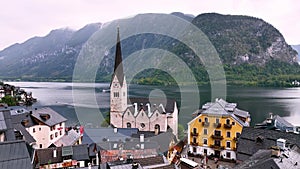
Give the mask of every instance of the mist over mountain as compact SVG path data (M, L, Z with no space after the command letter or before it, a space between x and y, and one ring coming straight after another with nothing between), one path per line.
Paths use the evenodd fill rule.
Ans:
M207 37L211 42L217 51L223 63L228 81L233 80L237 80L242 81L246 79L250 71L253 78L247 78L253 81L283 74L286 75L299 73L299 65L297 68L297 53L291 46L286 43L284 38L278 30L268 23L260 19L248 16L226 15L222 15L214 13L201 14L196 17L178 12L170 14L192 23L200 29ZM75 63L82 47L93 34L98 31L102 31L100 23L96 23L87 25L78 31L67 29L60 29L51 31L46 37L34 37L21 44L15 44L1 51L0 52L0 79L12 79L42 81L54 80L71 81ZM190 68L199 82L206 81L210 81L206 71L200 60L195 59L195 54L187 46L176 40L165 36L153 34L142 34L130 37L122 41L122 52L124 58L136 51L148 48L158 48L170 51L180 57ZM100 64L96 81L109 81L113 70L114 58L114 48L111 48L109 53ZM150 70L137 75L137 79L142 79L147 77L171 79L162 72L158 72L155 70ZM151 14L139 14L140 20ZM287 77L284 76L283 82L289 83ZM172 69L173 73L178 70ZM265 78L256 77L260 75ZM152 21L155 22L155 17Z

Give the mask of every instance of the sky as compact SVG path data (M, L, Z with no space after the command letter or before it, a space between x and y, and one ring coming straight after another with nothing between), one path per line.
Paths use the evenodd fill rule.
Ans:
M117 19L133 16L140 13L163 13L182 12L188 14L192 14L196 16L203 13L214 12L222 14L241 15L246 15L260 18L271 24L281 32L288 44L293 45L300 44L300 24L298 16L300 16L300 1L296 0L208 0L120 0L1 0L0 5L0 51L15 43L21 43L35 36L44 36L54 29L64 28L68 27L76 30L90 23L103 23Z

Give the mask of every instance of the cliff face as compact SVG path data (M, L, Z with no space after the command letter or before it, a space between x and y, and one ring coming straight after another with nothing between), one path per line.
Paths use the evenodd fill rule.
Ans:
M289 63L293 63L297 62L297 52L291 48L291 46L286 43L284 38L278 30L271 25L260 19L254 18L255 17L243 16L223 15L212 13L207 14L202 14L196 17L192 22L205 33L215 47L224 63L235 65L236 64L246 63L263 65L269 61L274 59Z

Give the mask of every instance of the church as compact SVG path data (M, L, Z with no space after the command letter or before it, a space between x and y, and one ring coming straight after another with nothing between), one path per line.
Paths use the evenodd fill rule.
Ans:
M136 128L140 131L149 131L154 132L157 134L161 132L165 132L170 129L174 132L172 133L177 136L178 128L178 110L176 101L171 99L163 100L164 99L144 98L128 98L128 89L125 76L123 71L122 56L119 30L118 28L117 35L117 41L115 55L115 61L114 70L111 81L110 88L110 125L114 127L121 128Z

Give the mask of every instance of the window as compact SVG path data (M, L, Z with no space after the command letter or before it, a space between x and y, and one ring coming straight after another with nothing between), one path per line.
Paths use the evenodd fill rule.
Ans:
M159 132L160 132L160 125L158 124L156 124L154 128L156 130Z
M220 123L220 119L218 118L216 118L216 123Z
M60 130L60 135L62 135L62 130Z
M236 138L239 138L241 134L238 132L236 134Z
M235 122L233 120L232 125L235 125Z
M197 138L195 137L193 137L193 143L197 143Z
M131 123L127 122L129 123L126 123L127 128L131 128Z
M209 118L205 117L205 122L208 123L208 119Z
M209 134L208 133L207 129L204 129L204 133L203 131L204 135L205 135Z
M51 141L53 138L53 134L51 134L50 137Z
M130 116L130 112L129 111L127 112L128 116Z
M33 133L35 133L36 132L34 127L33 129Z
M42 148L42 144L39 144L39 147Z
M230 142L228 142L230 141L226 142L226 148L230 148L231 146L230 147Z
M207 145L207 139L205 137L203 140L203 144L206 145Z
M219 136L221 136L221 131L217 130L215 130L214 135Z
M226 124L230 124L230 119L227 119L226 122Z
M208 155L207 154L207 149L204 149L204 154Z
M193 128L193 133L196 134L197 132L197 128Z
M229 132L227 132L226 135L226 137L230 138L231 137L231 133Z
M39 131L41 131L41 128L39 128Z
M197 151L196 147L193 147L193 152L196 153L197 152L196 149Z
M144 128L145 128L145 124L143 123L141 123L141 127Z
M114 97L119 97L119 92L114 92Z
M215 140L214 144L215 142L215 146L221 146L221 144L220 140Z
M55 132L55 137L59 136L58 135L58 132Z
M198 121L199 121L200 124L202 121L200 117Z
M59 126L62 126L62 123L60 123Z
M231 153L230 152L226 152L226 158L230 158L229 159L231 158Z

